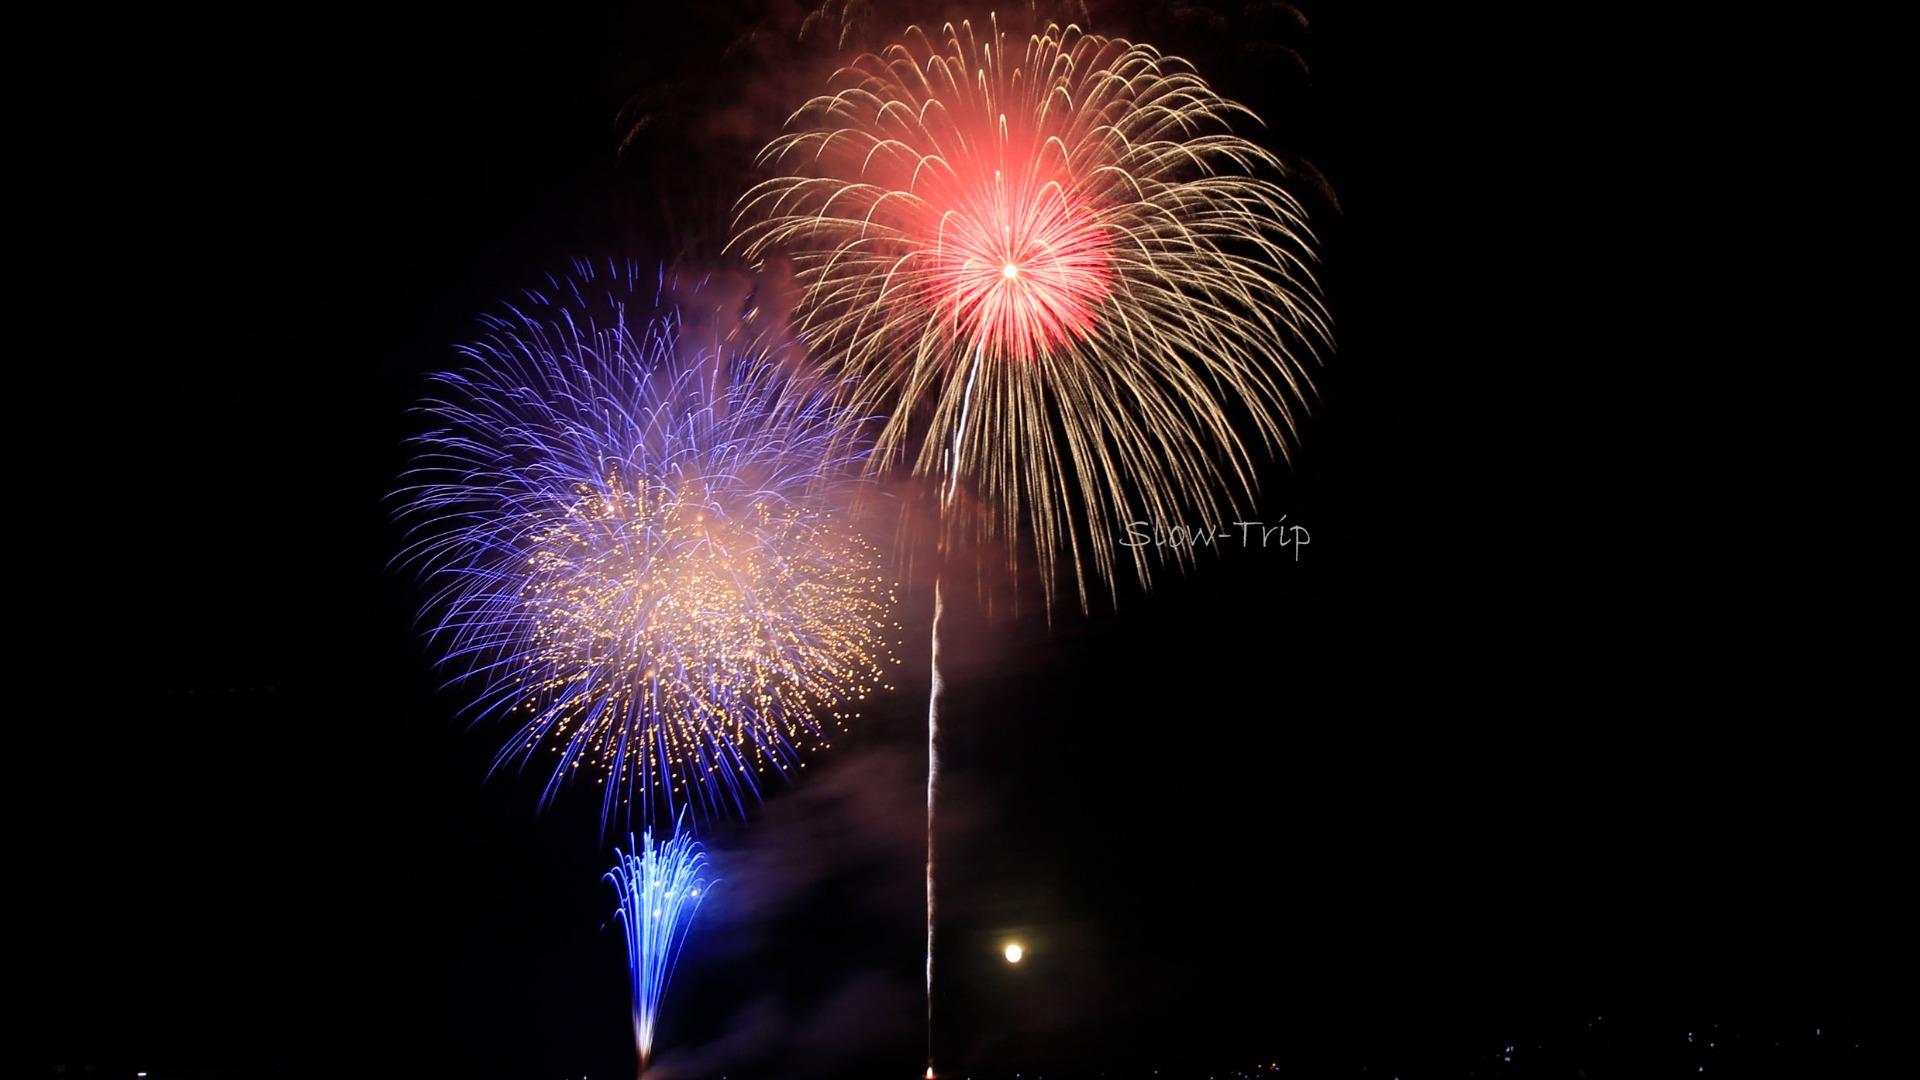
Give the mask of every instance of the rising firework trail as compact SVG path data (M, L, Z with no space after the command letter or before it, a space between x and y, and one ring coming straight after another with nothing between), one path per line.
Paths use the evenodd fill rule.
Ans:
M632 993L632 1020L638 1060L638 1074L643 1076L651 1059L658 1010L693 919L708 889L706 853L686 827L683 814L670 840L657 845L649 828L636 842L630 834L627 853L616 849L616 866L603 877L613 885L618 901L614 916L623 929Z
M762 339L736 312L699 312L710 333L688 331L681 311L656 295L668 282L639 279L631 268L579 269L485 321L486 335L463 349L468 367L436 378L437 394L422 409L433 420L402 494L412 544L406 553L436 586L425 616L458 685L471 688L477 715L506 719L514 729L494 762L547 770L543 806L571 776L588 776L602 787L602 819L652 820L654 808L741 812L766 775L804 766L803 753L825 747L889 675L895 599L876 549L848 517L865 451L848 433L828 387L787 377L778 363L787 343Z
M1216 93L1187 63L1140 44L1052 26L1013 51L995 23L983 37L964 21L931 36L921 29L844 67L761 154L772 175L737 203L735 243L752 259L787 255L802 289L798 328L855 413L880 416L873 467L908 461L917 473L942 477L943 519L962 480L984 497L1012 558L1025 531L1038 557L1051 602L1057 566L1068 565L1083 609L1093 580L1117 596L1115 533L1128 520L1226 520L1222 505L1251 500L1256 457L1233 419L1250 422L1263 448L1288 453L1313 390L1310 373L1332 336L1314 273L1314 240L1279 160L1230 128L1253 113ZM931 1008L934 754L929 746L929 1012ZM936 669L929 711L929 739L936 737L941 679ZM1150 577L1146 548L1131 547L1131 564L1143 584Z

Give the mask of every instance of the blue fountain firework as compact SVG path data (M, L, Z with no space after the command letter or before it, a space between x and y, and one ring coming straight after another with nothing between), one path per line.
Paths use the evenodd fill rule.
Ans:
M616 865L604 878L612 884L619 899L614 916L623 929L631 979L633 1028L640 1070L643 1074L651 1058L658 1009L694 917L709 888L706 853L685 825L683 814L668 842L656 845L651 829L642 833L637 843L630 834L627 853L616 849Z
M418 566L434 587L423 616L456 685L473 691L472 714L514 725L494 764L551 768L540 801L544 808L570 776L591 777L603 786L601 819L653 820L657 796L667 812L743 812L765 775L803 766L802 753L823 748L889 675L896 596L877 549L850 520L866 451L853 423L832 406L832 388L785 371L792 344L700 285L640 276L633 266L576 267L483 323L485 334L460 350L468 366L434 377L436 395L420 407L437 426L416 440L418 453L398 495L409 540L401 559Z

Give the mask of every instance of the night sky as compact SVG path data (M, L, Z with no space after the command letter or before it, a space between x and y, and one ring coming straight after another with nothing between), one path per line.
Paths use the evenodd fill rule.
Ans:
M1271 467L1251 517L1309 528L1305 551L1229 547L1092 611L960 607L946 718L938 1056L951 1076L1223 1076L1276 1062L1283 1077L1879 1075L1901 863L1892 757L1816 673L1775 653L1770 618L1791 622L1792 588L1766 576L1725 581L1713 543L1673 537L1665 513L1693 499L1693 474L1645 447L1635 409L1660 410L1662 336L1650 326L1626 357L1587 328L1631 308L1635 267L1660 257L1657 227L1625 258L1598 203L1659 173L1604 124L1580 154L1563 137L1622 106L1627 89L1537 87L1614 30L1510 12L1367 4L1249 4L1095 4L1091 28L1161 44L1269 121L1254 139L1304 164L1339 341L1294 465ZM59 287L80 310L37 362L78 382L48 407L18 395L39 502L14 563L33 597L16 773L16 974L31 1070L66 1075L615 1077L632 1070L623 962L593 796L536 816L537 777L483 779L499 728L466 729L413 622L421 590L389 561L401 544L387 500L420 420L406 411L487 309L575 256L719 267L727 204L747 183L746 159L817 72L788 42L798 5L738 0L713 5L426 15L331 8L215 19L165 12L93 26L66 136L84 175L53 222L83 263ZM705 830L724 884L701 914L661 1018L659 1077L912 1077L923 1067L920 976L927 589L909 589L898 690L746 820ZM1746 587L1780 598L1771 616L1725 597Z

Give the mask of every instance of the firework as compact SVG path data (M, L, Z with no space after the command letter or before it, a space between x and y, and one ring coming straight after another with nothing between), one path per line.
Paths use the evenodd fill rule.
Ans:
M627 854L616 849L616 864L603 878L611 883L619 900L613 917L621 924L627 953L632 993L632 1019L640 1074L644 1074L651 1057L658 1008L676 964L694 916L709 888L705 850L684 827L684 818L677 822L673 837L659 846L648 829L636 843L630 833Z
M486 334L461 350L469 366L437 377L437 395L422 407L438 426L420 438L401 517L410 523L409 558L436 584L425 615L458 684L472 689L476 714L507 719L514 728L494 762L550 769L543 807L570 776L586 775L602 786L602 821L654 806L741 811L769 770L781 774L830 741L888 675L894 596L877 551L849 517L864 452L837 420L829 389L783 376L778 361L787 343L762 339L730 311L656 302L628 310L637 286L632 268L579 269L484 322ZM687 311L699 316L701 334L687 330Z
M839 70L828 93L805 104L761 157L777 175L752 188L736 206L736 242L751 259L788 255L803 289L800 325L818 360L845 377L854 412L887 416L877 435L875 466L908 457L916 470L972 483L995 509L1010 546L1025 525L1052 590L1056 563L1070 563L1084 607L1089 577L1115 587L1115 525L1131 520L1222 519L1218 502L1251 496L1253 455L1231 418L1244 414L1264 444L1287 453L1311 385L1309 370L1330 338L1303 207L1279 182L1280 162L1228 126L1253 114L1216 94L1186 63L1147 46L1052 26L1013 52L997 26L982 38L964 21L934 40L920 30ZM1145 581L1147 551L1134 547L1134 567Z
M909 460L917 473L944 474L943 511L964 479L985 498L1013 557L1022 527L1031 536L1051 603L1058 563L1068 562L1083 609L1090 577L1118 590L1113 538L1121 522L1223 519L1218 502L1250 498L1254 460L1232 417L1244 413L1265 445L1287 454L1312 387L1309 370L1331 340L1303 206L1279 183L1280 161L1230 129L1251 112L1215 93L1185 62L1139 44L1051 26L1013 53L996 22L982 38L965 21L932 38L917 27L880 53L864 55L835 74L830 92L804 104L760 159L776 173L738 201L735 243L752 259L787 255L802 289L799 326L826 370L844 378L854 412L881 414L873 465ZM936 576L928 724L926 963L929 1077L933 1076L933 981L942 582ZM1147 551L1131 547L1134 571L1148 581Z

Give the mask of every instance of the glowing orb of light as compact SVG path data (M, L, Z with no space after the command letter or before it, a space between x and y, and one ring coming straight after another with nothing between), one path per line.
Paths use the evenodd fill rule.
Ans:
M1023 959L1024 953L1024 947L1017 943L1011 943L1005 946L1004 953L1007 962L1012 963L1018 963Z

